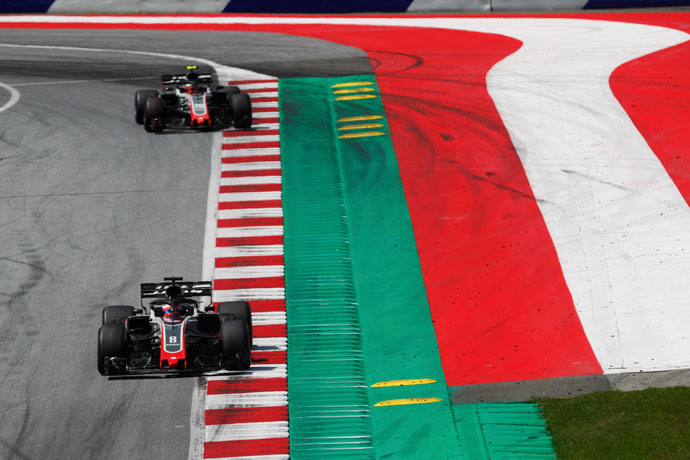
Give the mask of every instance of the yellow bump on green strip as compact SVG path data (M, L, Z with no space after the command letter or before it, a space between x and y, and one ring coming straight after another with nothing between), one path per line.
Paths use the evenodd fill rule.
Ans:
M381 119L384 117L380 115L364 115L366 116L362 116L344 117L339 119L336 121L340 123L343 122L365 121L367 120Z
M380 128L384 126L381 124L375 123L371 123L369 124L364 124L348 125L339 127L338 130L346 130L365 129Z
M425 384L436 383L437 381L433 379L406 379L404 380L396 380L384 381L376 383L370 386L373 388L387 387L400 386L421 385Z
M359 86L366 86L373 85L373 82L369 81L362 81L358 82L347 82L343 83L335 84L330 87L334 88L346 87Z
M337 101L358 100L356 99L370 99L378 97L375 95L368 94L366 95L360 95L340 96L335 98L334 100Z
M383 132L379 132L373 131L371 132L351 133L345 134L338 136L339 139L358 138L365 137L378 136L386 134Z
M380 407L395 406L404 405L425 404L439 402L443 400L436 398L407 398L405 399L398 399L382 401L374 405L374 407Z
M371 92L375 91L374 88L355 88L353 89L342 89L334 91L332 92L335 94L356 93Z

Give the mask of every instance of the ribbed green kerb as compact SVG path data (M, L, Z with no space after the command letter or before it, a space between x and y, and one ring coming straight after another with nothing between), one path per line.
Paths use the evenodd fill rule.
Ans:
M374 459L369 403L364 375L363 356L348 237L348 229L341 178L328 100L329 87L318 83L320 79L282 79L279 86L281 121L281 154L282 158L286 291L288 334L288 375L291 459Z

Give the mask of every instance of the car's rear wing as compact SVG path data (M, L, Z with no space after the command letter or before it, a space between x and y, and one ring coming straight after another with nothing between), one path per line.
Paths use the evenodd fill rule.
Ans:
M212 281L184 282L174 278L169 281L167 279L161 283L141 283L141 298L163 298L167 296L169 288L176 286L180 288L180 296L185 297L210 297L212 294Z

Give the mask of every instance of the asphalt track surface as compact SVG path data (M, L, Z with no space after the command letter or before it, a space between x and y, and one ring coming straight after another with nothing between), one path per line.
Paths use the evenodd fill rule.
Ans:
M139 283L173 275L194 279L201 277L204 229L212 136L202 133L150 135L134 123L132 101L135 89L157 87L160 74L179 71L187 60L105 52L0 46L0 82L15 87L21 94L16 105L0 113L0 322L4 326L0 339L0 459L186 459L188 454L190 409L193 378L145 377L108 380L96 372L96 337L102 306L109 304L138 304ZM133 50L199 57L280 77L371 73L369 61L361 50L312 39L261 33L69 30L1 30L0 44ZM10 93L0 86L0 107L10 100Z

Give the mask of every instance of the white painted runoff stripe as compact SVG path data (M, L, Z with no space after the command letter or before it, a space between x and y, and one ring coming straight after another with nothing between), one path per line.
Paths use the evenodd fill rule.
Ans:
M248 245L246 246L218 247L216 251L216 255L218 258L229 257L241 257L264 256L276 256L285 254L283 245Z

